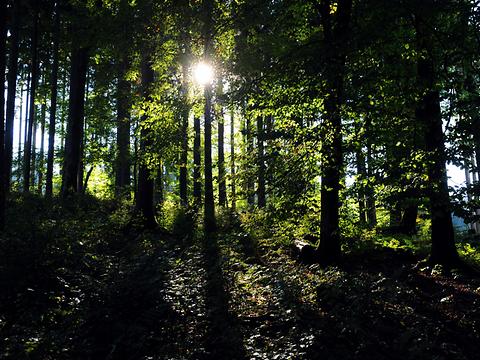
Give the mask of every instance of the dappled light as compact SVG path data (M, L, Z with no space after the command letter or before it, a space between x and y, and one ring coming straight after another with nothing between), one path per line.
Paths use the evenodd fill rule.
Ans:
M480 357L480 10L476 0L415 1L320 0L164 1L138 0L8 0L0 2L0 125L0 359L213 360L472 360Z

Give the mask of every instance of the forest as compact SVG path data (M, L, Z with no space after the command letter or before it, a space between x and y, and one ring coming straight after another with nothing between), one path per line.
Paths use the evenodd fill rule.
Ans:
M0 0L0 123L0 359L152 359L269 359L344 359L452 360L479 359L480 347L480 0Z

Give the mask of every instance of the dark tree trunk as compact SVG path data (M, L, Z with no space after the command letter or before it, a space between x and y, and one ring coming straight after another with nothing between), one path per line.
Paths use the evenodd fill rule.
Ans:
M46 114L46 103L44 102L41 107L41 115L40 120L41 118L40 129L41 137L40 148L37 173L38 171L38 183L37 185L39 194L42 194L43 187L44 165L44 156L45 158L44 149L45 130Z
M92 164L89 170L87 171L83 185L84 192L84 194L87 188L88 190L88 183L92 173L95 167L96 166Z
M237 210L236 209L236 179L235 156L235 124L234 109L232 105L230 125L230 155L231 177L231 206L233 211Z
M266 203L265 177L265 172L264 149L264 144L263 140L264 136L264 132L263 117L259 116L257 119L257 132L258 154L257 164L258 168L258 182L257 195L258 207L261 208L265 207Z
M227 205L226 182L225 164L224 143L224 117L223 110L224 109L220 108L218 114L218 186L219 206L224 207Z
M5 160L6 174L5 172L6 192L8 193L10 188L11 176L12 171L13 151L14 122L15 112L15 103L17 88L18 63L19 45L19 34L20 10L20 1L13 1L13 15L10 40L10 49L7 82L8 80L8 91L6 107L5 141Z
M22 83L20 103L19 118L19 125L18 142L17 163L17 177L19 177L21 172L21 160L20 162L22 151L21 152L22 141L22 117L24 105L23 106L24 100L23 102L24 92L23 83Z
M4 105L5 81L4 77L6 66L6 50L7 24L6 26L7 18L7 1L2 1L0 4L0 74L1 78L0 89L0 230L3 230L5 225L6 188L6 174L4 145L5 123Z
M87 48L74 46L71 58L70 91L67 131L65 142L65 151L62 178L62 196L65 197L72 193L78 192L78 176L81 158L81 148L83 136L85 97L85 89L89 56Z
M154 228L157 224L155 219L154 204L154 180L151 171L148 167L145 159L147 151L151 148L153 135L151 129L145 126L141 126L140 141L140 155L142 158L139 164L138 175L138 187L136 197L136 208L143 214L145 228ZM145 101L151 101L151 90L154 80L154 72L152 68L152 61L149 53L145 52L143 55L141 67L142 93ZM146 122L148 119L148 113L142 117L142 122Z
M53 65L51 75L51 98L49 122L48 152L47 159L46 184L46 196L51 198L53 191L53 175L54 153L55 135L56 119L57 107L58 77L59 59L58 61L59 51L59 34L60 20L58 6L57 4L55 11L53 37Z
M204 187L204 232L209 233L216 231L215 209L213 185L212 160L212 84L206 84L204 91L205 100L204 119L204 178L205 182ZM205 41L204 48L204 57L207 63L211 63L212 59L213 50L212 32L213 34L213 14L214 0L203 0L203 7L204 24L203 33Z
M205 90L205 108L204 115L205 119L204 130L204 171L205 183L204 206L204 230L208 233L215 231L216 227L215 216L215 209L213 187L212 158L212 128L211 103L212 93L211 85L206 85Z
M159 168L158 168L157 172L157 176L155 180L155 203L158 204L162 204L164 201L164 181L163 166L163 162L160 162Z
M115 184L116 195L119 196L130 186L130 108L130 98L131 86L129 81L125 79L126 73L128 70L128 61L126 57L122 61L117 90L117 160Z
M255 202L254 181L254 175L250 160L254 160L249 158L248 158L245 165L246 167L246 187L247 203L250 208L254 207ZM253 140L251 128L251 124L250 117L246 115L245 122L245 137L247 153L247 157L253 156Z
M179 176L179 185L180 201L182 206L188 206L188 177L187 173L188 153L188 123L190 111L190 107L188 103L188 85L187 81L188 71L188 52L182 55L184 56L182 67L183 76L182 89L182 97L183 105L182 103L181 126L180 132L182 144L181 145L180 165Z
M422 125L424 130L426 150L431 156L428 166L429 187L428 192L430 202L432 243L430 262L444 264L452 264L458 261L458 255L455 245L451 209L447 179L445 147L441 113L439 92L436 88L436 79L434 61L430 47L434 41L429 33L430 29L425 23L428 15L424 17L416 15L416 32L418 51L424 55L417 60L417 73L418 89L421 96L416 113L417 121Z
M359 220L360 225L366 225L367 223L366 205L365 194L365 190L364 181L367 177L365 157L361 149L358 149L356 154L357 176L358 184L357 182L358 192Z
M325 84L328 95L325 101L325 117L323 126L326 131L323 141L321 155L322 165L321 204L320 241L317 251L320 263L326 264L336 261L340 256L340 242L339 213L340 205L339 192L341 187L340 182L343 164L341 105L343 103L345 63L344 49L347 43L352 5L352 0L340 0L337 5L337 10L335 14L331 14L331 1L325 0L320 3L320 9L324 34L324 50L328 57L325 79Z
M371 178L373 177L373 164L372 151L371 144L367 140L367 173L368 181L365 187L366 211L367 217L367 221L369 228L374 228L377 224L376 208L375 195L373 186L371 182ZM367 124L367 128L371 127L370 126L370 122L368 119Z
M85 153L85 147L87 143L87 134L88 124L87 119L88 119L85 115L85 109L87 108L87 104L89 93L89 81L88 68L87 66L86 82L85 86L84 103L84 117L83 126L81 130L81 139L80 146L79 163L77 177L77 192L83 194L87 191L84 187L84 181L85 165L86 167L85 160L86 162Z
M32 139L35 120L35 104L36 90L38 79L38 60L37 56L38 22L38 5L35 5L31 45L32 56L31 71L31 84L29 106L29 114L28 129L24 149L24 178L23 191L27 193L30 191L31 159L32 159Z
M416 222L417 217L418 213L418 205L416 204L411 204L406 207L402 216L400 227L403 234L409 235L413 235L417 233Z
M193 195L196 209L199 209L201 205L202 199L201 168L201 155L200 151L201 141L201 133L200 118L195 116L194 121L194 133L195 131L194 140L193 151L194 165L193 180L194 184Z

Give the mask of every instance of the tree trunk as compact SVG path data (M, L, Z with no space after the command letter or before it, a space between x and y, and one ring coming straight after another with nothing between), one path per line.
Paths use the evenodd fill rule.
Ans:
M37 173L38 171L38 183L37 185L39 194L42 194L43 186L44 164L44 156L45 158L44 149L45 128L46 114L46 103L44 102L41 107L41 118L40 129L41 137L40 148Z
M219 206L224 207L227 205L226 182L225 164L224 143L224 116L222 107L219 108L217 119L218 117L218 186Z
M157 171L157 176L155 180L155 203L158 204L162 204L164 201L164 183L163 166L163 162L161 161Z
M83 136L85 97L85 89L89 56L88 53L88 48L82 47L77 47L74 45L71 58L70 91L67 131L65 142L65 151L62 178L62 196L66 197L70 194L78 192L78 176L81 158L81 147Z
M188 72L188 64L187 64L189 52L188 50L184 55L183 53L184 58L182 64L183 81L182 82L182 103L181 126L180 132L181 138L181 152L180 159L179 182L180 201L182 206L188 206L188 177L187 173L188 155L188 124L190 111L190 107L188 103L188 84L187 80Z
M117 196L121 195L130 185L130 106L130 101L129 101L131 89L130 82L125 79L126 73L128 70L128 60L125 56L122 61L117 90L117 160L115 184L115 190Z
M246 168L246 187L247 203L250 208L254 208L253 207L255 203L254 180L254 173L252 173L251 159L247 158L245 166ZM245 137L247 153L247 157L253 156L253 140L251 128L251 123L249 115L245 119Z
M231 177L231 206L233 211L237 210L236 209L236 180L235 157L235 124L234 109L232 105L230 125L230 155Z
M2 1L0 4L0 74L1 78L0 89L0 163L1 161L0 168L0 231L4 229L5 223L6 192L6 174L4 145L5 123L4 104L5 82L4 73L5 75L6 61L7 22L7 1Z
M19 44L19 33L20 9L20 1L13 1L13 15L10 40L10 49L7 82L8 80L8 91L6 107L5 141L5 163L6 171L5 175L6 189L6 193L9 193L11 179L13 155L14 120L15 114L15 103L17 87L18 64Z
M321 154L322 168L321 199L320 242L317 250L318 258L321 263L326 264L336 261L340 256L340 240L339 217L340 204L339 193L341 187L340 182L343 164L342 133L341 106L343 102L344 92L345 55L343 50L347 44L352 4L352 0L344 0L338 1L336 15L331 14L331 1L323 0L320 5L324 36L324 50L329 57L326 66L325 83L327 94L325 102L325 117L323 126L326 131L323 141ZM331 23L335 20L335 26Z
M417 77L420 99L416 113L417 121L423 125L426 150L431 156L428 166L429 187L428 192L430 202L432 242L431 255L431 263L452 264L458 261L458 254L455 246L454 235L451 213L451 206L447 181L446 158L439 92L436 88L436 80L433 56L429 47L434 42L424 21L428 18L416 15L416 32L418 51L424 55L417 60Z
M205 85L205 101L204 122L205 120L204 129L204 171L205 183L204 206L204 230L208 233L215 231L216 226L215 217L215 209L213 189L212 157L212 129L211 102L212 92L211 85Z
M201 141L201 133L200 118L195 116L194 121L194 130L195 134L194 139L193 153L194 163L194 169L193 178L194 186L193 193L195 205L198 211L200 207L202 202L202 198L201 193L202 195L201 172L201 155L200 151Z
M258 168L258 178L257 199L258 207L261 208L265 207L266 203L265 178L265 172L264 149L264 144L263 139L264 135L263 122L263 117L259 116L257 119L257 132L258 154L257 164Z
M366 204L365 193L365 188L364 181L367 177L365 157L361 149L358 149L356 154L357 176L358 197L359 215L359 222L362 227L367 224Z
M47 159L46 184L46 196L51 198L53 191L53 175L54 155L55 134L56 120L57 106L58 78L59 58L58 60L59 52L59 39L60 17L57 3L55 10L53 38L53 64L51 76L51 98L49 122L48 152Z
M35 104L36 90L38 79L38 59L37 54L38 26L38 5L35 5L31 45L32 56L31 71L31 84L29 106L29 113L28 130L24 148L24 178L23 191L27 193L30 191L31 159L32 159L32 139L35 120Z
M22 83L20 103L19 118L19 130L18 134L17 165L17 175L18 179L20 178L21 170L21 160L20 162L22 152L21 148L22 142L22 118L24 105L23 107L24 100L23 102L24 92L23 83Z
M155 219L154 204L154 180L150 170L147 165L145 157L152 144L152 131L146 126L141 126L140 141L140 155L142 158L139 164L138 175L138 186L136 200L136 208L143 214L145 228L154 228L157 224ZM142 90L142 94L145 101L151 101L151 90L154 80L154 72L152 68L152 64L151 55L145 51L142 57L141 70ZM149 114L145 114L142 118L142 122L147 122Z
M374 189L371 180L373 176L373 164L372 151L371 144L367 140L367 173L368 181L365 187L366 210L367 218L367 223L369 228L373 228L377 225L376 206ZM370 126L370 120L368 120L367 123L368 129Z

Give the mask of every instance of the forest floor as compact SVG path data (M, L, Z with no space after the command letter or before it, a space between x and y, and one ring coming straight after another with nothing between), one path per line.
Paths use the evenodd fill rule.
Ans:
M34 198L25 200L18 198L10 208L10 216L18 214L0 242L0 359L386 359L477 359L480 352L480 279L458 272L448 272L425 265L419 256L403 250L378 247L347 255L340 266L323 269L316 265L305 265L298 262L289 248L273 245L269 239L254 239L235 222L221 229L217 235L206 238L198 235L186 236L185 231L168 234L162 231L142 232L133 225L125 223L125 212L89 199L67 206Z

